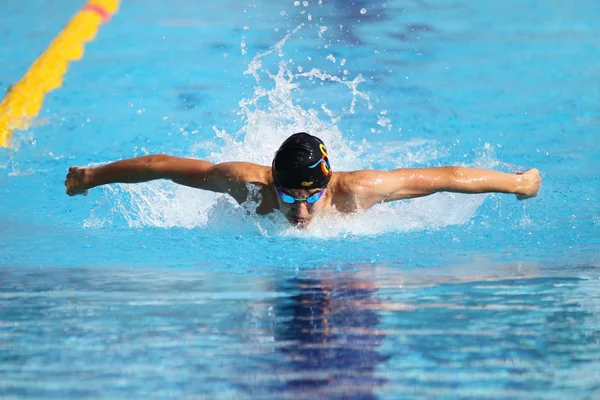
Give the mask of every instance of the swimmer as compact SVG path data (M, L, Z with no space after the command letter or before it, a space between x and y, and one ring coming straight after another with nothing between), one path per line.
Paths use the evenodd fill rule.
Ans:
M181 185L230 195L240 204L248 200L250 183L259 188L261 199L256 212L263 215L279 210L292 225L303 229L320 213L328 209L335 209L343 214L371 208L380 203L426 196L439 192L472 193L500 193L515 194L519 200L535 197L539 190L541 182L539 171L533 168L521 173L513 174L490 170L452 166L428 168L402 168L389 171L377 170L360 170L348 172L333 172L325 144L317 137L303 132L294 134L284 141L276 152L271 167L245 162L224 162L216 164L205 160L182 158L165 155L151 155L117 161L102 166L90 168L73 166L69 170L65 181L66 193L71 196L87 193L90 188L113 183L137 183L160 179L167 179Z

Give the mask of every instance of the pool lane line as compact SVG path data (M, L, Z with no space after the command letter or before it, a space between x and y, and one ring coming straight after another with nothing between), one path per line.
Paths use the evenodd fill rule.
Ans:
M28 129L34 119L39 113L43 103L44 97L48 92L61 87L70 62L79 60L83 57L85 43L93 41L101 25L109 21L114 14L118 11L120 0L89 0L72 18L41 55L36 59L22 78L18 82L8 89L5 97L0 105L0 147L8 147L14 130L23 130Z

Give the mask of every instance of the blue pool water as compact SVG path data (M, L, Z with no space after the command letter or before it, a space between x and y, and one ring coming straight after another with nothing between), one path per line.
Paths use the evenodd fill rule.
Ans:
M504 398L591 399L600 397L600 206L600 154L597 149L600 128L600 5L594 1L480 1L404 0L273 2L264 0L215 2L128 0L67 74L63 87L49 94L34 129L16 134L11 149L0 149L0 398L378 398ZM64 193L63 179L70 165L91 165L143 154L163 153L221 161L234 159L269 164L274 151L288 134L303 129L317 134L327 142L335 170L452 165L475 166L513 172L536 166L542 172L543 186L538 197L523 203L508 195L438 195L380 207L347 218L321 219L301 233L276 216L255 217L223 197L162 182L94 188L87 197L68 198ZM0 92L18 80L83 2L7 1L0 16Z

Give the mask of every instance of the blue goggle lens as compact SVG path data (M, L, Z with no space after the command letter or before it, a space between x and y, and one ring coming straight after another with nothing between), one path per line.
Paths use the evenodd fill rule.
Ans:
M277 191L283 201L288 204L293 204L297 201L305 201L309 204L313 204L317 202L322 196L322 193L323 195L325 188L320 191L312 195L305 198L296 198L290 195L285 193L279 189L277 189Z

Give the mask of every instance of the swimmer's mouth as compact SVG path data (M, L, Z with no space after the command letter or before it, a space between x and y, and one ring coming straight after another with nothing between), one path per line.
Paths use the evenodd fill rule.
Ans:
M287 218L289 222L293 224L295 226L301 228L299 227L304 227L308 225L309 221L309 220L292 216L288 216Z

